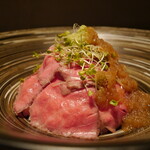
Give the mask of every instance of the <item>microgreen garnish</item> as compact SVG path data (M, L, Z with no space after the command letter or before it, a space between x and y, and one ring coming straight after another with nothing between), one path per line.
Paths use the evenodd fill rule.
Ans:
M61 58L60 57L56 57L55 60L59 62L60 60L61 62Z
M104 71L108 70L109 66L108 68L108 63L106 62L101 62L101 71L106 70Z
M61 38L68 35L69 33L70 35L70 31L67 31L63 33L57 35L59 39L60 38Z
M66 65L68 68L73 66L77 66L82 69L78 73L79 75L81 80L86 83L85 81L90 81L95 82L95 76L98 70L99 71L107 71L108 67L108 52L104 51L100 46L89 44L87 38L89 33L87 31L87 27L83 25L81 26L80 26L76 24L73 27L73 31L71 32L67 31L63 33L57 35L57 36L55 40L54 49L50 51L49 49L46 54L47 55L49 55L55 58L56 61L60 62L60 64ZM34 55L37 56L37 55L38 54Z
M117 106L118 105L118 101L114 100L112 100L108 103L114 106Z
M38 69L39 71L39 69L41 65L38 64L34 67L33 72L34 74Z
M34 51L32 56L36 58L39 58L41 55L36 52L35 53Z
M20 78L20 82L23 83L25 79L24 78Z

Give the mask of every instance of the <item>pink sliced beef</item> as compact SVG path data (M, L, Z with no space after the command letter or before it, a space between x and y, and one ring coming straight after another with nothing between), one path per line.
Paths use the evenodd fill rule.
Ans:
M70 69L62 67L59 67L58 70L59 75L65 80L67 85L68 89L74 89L72 90L77 89L82 89L84 86L82 80L81 80L79 75L78 72L81 71L81 68L75 66L74 68L70 68ZM93 82L90 81L86 81L86 86L89 87L93 87Z
M114 106L110 104L107 108L103 108L99 107L99 110L101 122L104 129L107 129L112 132L115 132L118 127L120 127L121 124L124 116L127 114L127 109L125 105L123 103L119 102L120 103L116 106ZM117 92L118 98L119 99L123 98L124 96L125 98L125 92L121 85L116 84L115 87Z
M123 117L125 116L127 112L126 109L125 105L121 104L117 105L119 106L110 106L110 107L105 109L101 109L99 110L100 118L103 128L103 129L107 129L112 132L115 132L117 128L121 125Z
M60 75L61 77L62 75L62 78L66 81L80 80L80 78L78 72L82 70L81 69L73 68L68 69L68 68L63 67L59 67L58 72Z
M35 97L39 94L42 89L42 86L39 84L37 74L35 74L31 76L26 79L25 80L20 86L19 89L18 94L15 101L13 106L14 108L15 113L17 114L23 111L28 109L28 108L32 103Z
M62 95L59 85L56 83L61 82L58 80L50 84L39 94L30 108L30 117L31 125L32 125L42 130L49 131L54 134L69 137L73 137L89 139L96 139L100 131L99 130L100 126L98 109L94 101L91 97L89 97L86 90L84 89L77 91L71 93L65 96Z
M59 66L59 64L53 57L49 56L45 56L44 60L41 67L40 68L38 72L38 75L39 81L42 86L43 87L49 83L54 79L54 76Z
M83 82L81 81L78 72L82 69L75 66L71 68L68 68L65 66L62 67L54 58L50 56L46 56L39 71L35 74L26 79L20 86L18 94L14 103L14 110L16 114L23 112L23 116L31 115L29 117L31 125L43 131L49 132L53 134L58 135L69 137L74 137L88 139L96 139L100 133L105 133L106 129L114 133L121 124L123 118L127 112L126 107L121 103L117 106L110 105L106 108L97 107L94 100L94 97L89 97L86 90L83 85ZM116 85L116 89L119 98L125 95L124 91L120 85ZM95 89L89 81L86 85L90 91L95 92ZM50 50L53 50L53 47L50 47Z
M63 95L66 95L76 90L79 90L84 88L83 83L79 76L78 71L79 73L80 69L72 68L73 69L68 69L63 67L59 67L57 72L58 76L62 76L60 77L65 81L61 83L63 84L60 84L61 91Z

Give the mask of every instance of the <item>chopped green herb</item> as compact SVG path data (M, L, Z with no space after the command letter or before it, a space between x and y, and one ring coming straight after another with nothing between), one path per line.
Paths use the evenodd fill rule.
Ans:
M60 60L61 62L61 57L56 57L55 60L59 62Z
M84 76L80 76L80 78L81 80L85 80L87 78Z
M88 96L92 96L93 94L93 93L90 89L88 92Z
M48 54L52 53L52 51L48 50L45 52Z
M114 106L117 106L118 105L118 101L114 100L111 100L109 103Z
M85 75L85 71L79 71L78 73L80 76Z

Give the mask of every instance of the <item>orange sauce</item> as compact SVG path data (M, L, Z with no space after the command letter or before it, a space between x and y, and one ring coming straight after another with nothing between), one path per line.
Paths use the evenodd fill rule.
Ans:
M123 120L123 124L122 127L124 130L128 130L142 128L142 127L144 128L150 126L150 95L139 90L136 91L131 94L130 95L128 101L126 103L128 109L128 113Z

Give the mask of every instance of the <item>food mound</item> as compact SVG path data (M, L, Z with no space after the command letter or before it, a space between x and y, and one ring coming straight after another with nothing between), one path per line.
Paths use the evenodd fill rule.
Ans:
M118 55L111 45L101 39L99 39L97 34L92 27L87 27L83 25L79 27L74 27L72 31L67 31L56 36L55 42L45 53L41 54L45 56L43 62L34 74L26 78L20 85L16 99L13 106L16 115L27 118L29 121L31 126L35 127L42 131L55 135L87 139L97 139L102 134L114 132L119 129L127 130L131 130L150 126L150 95L143 92L138 89L137 82L131 78L129 76L124 65L120 64L118 61Z

